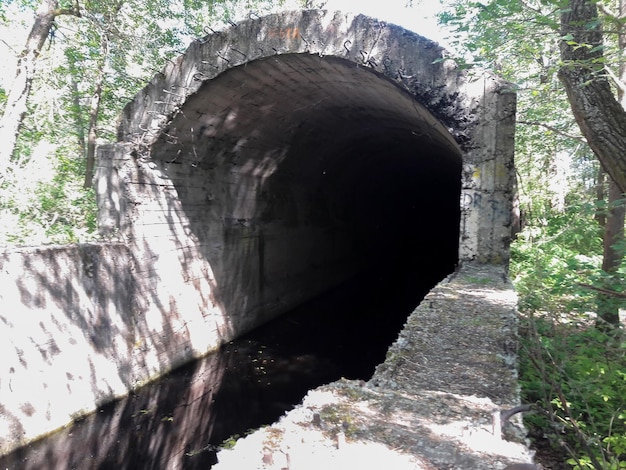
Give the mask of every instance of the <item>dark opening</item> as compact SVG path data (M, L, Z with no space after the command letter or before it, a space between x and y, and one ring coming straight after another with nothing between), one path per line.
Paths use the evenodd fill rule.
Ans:
M152 158L173 182L192 231L215 275L217 296L238 330L247 330L358 275L364 275L391 283L411 275L430 286L454 268L458 257L461 163L460 151L449 133L413 96L383 75L343 59L306 54L274 56L230 69L202 86L185 104L152 148Z

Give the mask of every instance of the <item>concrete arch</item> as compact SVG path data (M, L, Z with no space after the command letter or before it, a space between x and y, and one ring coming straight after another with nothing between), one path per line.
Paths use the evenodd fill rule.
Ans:
M512 155L515 96L506 83L487 73L470 75L457 68L440 46L410 31L364 16L313 10L287 13L252 19L194 42L182 56L168 64L125 109L117 132L120 143L101 147L98 180L101 230L122 234L150 279L163 287L141 308L180 310L181 272L187 299L197 297L193 310L216 311L218 336L231 337L365 270L378 274L423 266L422 276L432 275L433 284L459 261L507 262L513 182Z

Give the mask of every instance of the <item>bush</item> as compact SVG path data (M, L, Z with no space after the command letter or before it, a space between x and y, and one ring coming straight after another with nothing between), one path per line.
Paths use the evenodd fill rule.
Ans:
M594 219L596 207L571 197L564 212L545 211L533 221L534 225L526 227L512 246L511 275L520 298L522 346L520 353L520 378L523 401L536 404L541 411L525 418L532 435L539 440L547 436L554 448L563 452L563 460L576 469L611 469L626 468L626 345L622 329L604 330L595 326L599 294L593 288L607 286L617 292L625 292L624 267L609 276L601 270L602 258L601 230Z
M0 245L36 245L53 243L58 244L81 242L92 240L96 238L96 209L95 192L92 188L86 189L81 186L84 172L84 160L70 157L60 150L44 154L36 154L21 165L13 166L13 173L0 185Z
M595 328L592 324L582 325L544 316L530 316L522 323L523 347L520 356L520 379L522 387L522 397L524 401L537 404L543 412L527 418L527 425L537 434L548 436L554 444L564 449L569 455L567 462L575 468L617 469L626 467L626 343L621 332L606 333Z

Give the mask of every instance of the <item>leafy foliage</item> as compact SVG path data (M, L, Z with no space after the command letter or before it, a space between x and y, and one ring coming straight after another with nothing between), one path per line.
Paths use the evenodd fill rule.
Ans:
M561 62L558 44L573 39L560 36L560 15L569 5L565 0L450 0L440 17L441 23L452 30L452 41L462 62L490 67L515 85L518 91L518 125L516 131L516 162L523 229L512 246L511 274L520 298L519 308L525 318L523 326L524 340L520 368L524 400L537 403L544 412L529 416L528 423L534 436L550 436L555 447L565 450L569 464L575 468L626 468L625 378L626 374L625 345L620 331L607 332L594 328L594 316L599 304L597 288L607 288L618 293L626 291L625 264L609 274L602 271L603 231L597 220L607 209L606 202L597 198L599 166L580 133L571 113L567 97L557 75ZM608 36L594 66L618 69L621 60L615 36ZM609 297L614 307L626 307L625 299ZM603 6L614 7L611 1L602 1ZM616 19L605 17L607 24ZM586 29L597 25L585 24Z
M524 322L524 352L521 356L521 378L523 398L529 402L539 404L544 413L528 416L527 421L537 438L549 437L555 447L568 450L569 456L567 462L576 469L592 468L601 469L613 469L624 468L626 461L626 396L624 392L626 385L626 342L583 323L575 325L571 322L563 323L560 319L547 316L531 316Z
M289 4L293 8L304 3L299 0L218 0L214 1L182 0L88 0L79 2L81 16L58 16L52 32L38 59L38 71L28 105L28 111L8 174L0 176L0 245L63 243L95 239L95 196L92 188L81 189L78 184L84 174L94 96L99 95L100 100L94 127L99 143L114 141L117 116L123 107L149 79L162 69L167 60L181 53L192 39L206 35L209 29L218 29L234 21L242 19L251 11L262 14ZM22 49L29 26L28 20L40 2L33 0L0 1L0 27L13 29L12 35L2 34L3 38L14 37L15 43L8 45L13 54ZM7 91L12 83L0 83L0 112L4 106ZM77 3L72 0L59 1L59 7L72 7Z
M589 203L578 202L567 206L563 213L553 214L549 207L540 207L537 216L545 222L541 225L527 226L512 245L511 274L520 297L519 309L524 312L548 311L561 314L581 314L595 310L595 294L579 285L593 283L592 277L601 263L602 243L599 228L593 219L594 207Z
M46 243L63 243L93 240L96 227L95 195L93 189L85 190L80 183L84 169L84 160L75 158L63 153L61 148L53 152L55 159L39 158L38 152L25 164L15 176L20 179L25 188L30 187L29 191L16 191L13 185L5 183L0 186L0 215L4 223L0 231L0 240L12 245L32 245Z

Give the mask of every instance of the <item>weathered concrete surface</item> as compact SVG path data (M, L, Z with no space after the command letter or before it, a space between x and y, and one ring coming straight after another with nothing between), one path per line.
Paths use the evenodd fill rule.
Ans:
M0 376L0 454L57 428L109 401L207 351L211 344L204 339L214 337L213 322L209 322L195 309L187 309L184 316L178 316L165 306L159 311L144 311L140 306L152 300L153 289L138 288L136 262L127 246L120 244L94 244L73 246L17 249L0 254L0 326L2 369Z
M181 284L170 290L142 272L134 255L124 243L97 244L13 249L0 254L0 328L2 367L0 374L0 455L59 427L195 358L206 354L233 337L229 334L228 319L222 311L203 309L192 303L196 298L192 283ZM161 288L169 294L169 300L157 294ZM179 312L170 308L174 302L180 307ZM167 258L166 253L154 255Z
M124 245L88 245L90 246L20 249L0 254L0 303L2 307L0 319L2 370L0 377L0 454L23 441L63 425L80 412L91 411L98 401L111 398L111 391L121 392L135 383L134 365L138 359L132 357L133 343L140 340L149 341L150 335L135 329L131 256Z
M251 20L194 42L186 53L172 62L125 108L117 143L100 147L96 180L102 233L116 243L85 247L20 250L2 256L2 330L7 368L0 377L0 452L61 426L66 420L198 356L360 272L394 274L415 268L433 285L460 260L507 264L510 233L510 214L514 177L512 156L515 96L504 82L489 74L470 76L456 68L439 46L413 33L368 17L306 10Z
M153 299L144 309L166 304L174 312L181 312L176 293L182 284L191 288L184 300L202 310L225 314L229 321L217 328L223 337L239 334L361 272L397 271L416 265L433 284L452 269L459 259L507 264L511 228L515 95L506 83L489 74L470 77L446 58L445 51L434 43L404 29L363 16L314 10L286 13L250 20L196 41L127 105L117 133L121 143L101 147L97 180L102 232L128 243L147 285L160 285Z
M502 266L478 265L470 263L435 287L409 317L405 327L368 383L342 380L310 392L301 405L277 422L238 441L233 449L220 451L214 470L281 469L299 470L313 468L336 469L356 468L431 469L501 469L512 463L531 463L532 456L526 445L519 415L504 427L504 434L494 423L494 413L519 405L516 365L517 339L517 297Z

